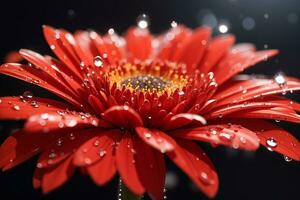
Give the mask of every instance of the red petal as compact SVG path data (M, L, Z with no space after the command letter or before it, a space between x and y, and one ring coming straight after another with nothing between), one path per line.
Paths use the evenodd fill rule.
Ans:
M198 187L200 189L208 196L212 198L216 195L218 188L219 183L217 174L214 167L209 159L199 146L191 141L183 140L178 140L178 145L175 150L167 154L171 160L187 174L193 181Z
M93 133L96 136L92 138L80 146L80 147L76 152L74 156L74 164L78 166L83 166L90 165L102 159L106 156L106 154L112 147L116 142L120 140L121 136L122 136L120 130L99 130Z
M59 131L63 130L64 131L68 129L74 129L76 126L76 129L80 128L96 126L101 126L99 119L96 118L92 116L87 116L86 114L82 113L62 111L57 111L59 112L50 112L31 116L26 123L24 127L25 132L36 133L41 132L46 133L50 131Z
M134 158L134 151L131 137L127 132L123 137L120 143L117 148L116 154L116 158L117 168L122 179L122 180L131 191L138 195L139 195L143 194L145 190L137 173L137 166L135 162L136 162Z
M15 166L36 155L45 148L47 147L48 143L49 143L57 138L59 136L50 134L44 135L41 134L35 135L26 134L26 133L22 131L18 131L11 136L6 139L5 142L1 145L0 152L0 168L3 168L3 170L7 170Z
M232 118L249 118L266 119L270 119L287 121L296 123L300 123L300 116L294 112L292 110L279 107L275 107L275 108L266 109L254 110L238 112L232 113L234 114L227 115L227 117Z
M222 88L219 89L216 94L216 95L212 97L218 101L215 106L226 105L232 103L236 103L264 97L285 92L300 90L300 81L294 78L288 77L286 83L283 87L280 86L272 80L268 79L257 79L251 80L237 81L230 83ZM245 77L248 78L248 76Z
M158 54L158 58L161 60L169 60L173 61L173 57L174 53L178 50L178 47L181 47L183 42L190 36L190 32L192 32L187 28L183 26L178 26L178 27L170 29L169 31L162 36L162 41L159 42L163 43L165 43L161 45L163 46Z
M67 91L63 90L60 85L53 81L53 79L49 79L48 75L44 72L35 68L24 65L19 64L9 63L10 64L5 64L0 67L0 73L11 76L38 86L50 91L71 103L79 108L81 108L79 103L74 99L76 97L70 95Z
M20 96L22 97L2 97L0 100L0 119L5 120L15 119L16 120L22 119L26 119L33 115L49 112L64 110L69 107L70 108L72 107L68 105L54 100L43 98L39 98L35 97L29 98L24 97Z
M203 60L199 66L200 71L203 73L208 73L220 60L225 54L231 46L235 41L235 37L232 35L222 35L212 39L212 40L209 44L206 54Z
M200 125L204 125L206 124L206 120L201 116L196 114L186 113L182 113L180 114L179 114L172 116L168 122L163 126L163 129L167 130L176 129L190 124L193 123Z
M75 41L72 35L63 31L64 30L58 30L53 28L49 26L43 26L43 29L44 35L49 45L53 51L60 60L66 64L73 73L73 75L77 76L78 78L82 78L82 76L80 72L80 61L72 47L71 43L70 45L70 41L71 39L74 43ZM71 37L72 39L69 38Z
M70 157L58 165L53 167L53 169L49 170L46 171L43 177L42 182L42 188L44 193L47 193L59 187L65 183L74 173L75 169L72 165L72 156L70 156Z
M211 34L211 29L206 27L201 27L197 29L196 29L190 37L183 45L180 52L179 50L176 56L175 55L175 60L181 63L185 63L187 66L188 72L190 72L197 67L196 65L200 62L202 58L207 47L207 45L209 38Z
M286 131L279 127L273 124L260 120L252 120L250 119L246 121L244 120L235 120L234 123L237 123L253 131L257 132L257 135L260 139L260 144L266 147L270 150L275 151L291 158L295 160L300 160L300 144L298 140L292 135ZM275 141L275 145L273 146L268 145L267 140L272 140L273 138L273 144Z
M32 178L33 188L35 189L39 189L41 186L42 182L42 178L45 172L45 170L44 169L36 168L34 172L33 179Z
M210 125L202 127L192 128L190 129L176 130L170 133L175 136L180 137L187 139L193 140L197 140L211 143L213 145L224 145L235 148L250 150L256 150L259 146L259 140L255 133L245 128L238 125L224 124L218 124L214 125Z
M89 174L95 183L99 185L103 185L105 184L113 178L115 174L117 169L116 170L115 158L113 154L114 150L112 144L106 151L105 156L100 160L94 164L90 166L87 167L88 174Z
M146 145L138 139L134 139L134 147L136 152L135 156L138 174L142 184L145 188L151 198L152 199L156 199L158 200L163 199L163 190L165 183L165 164L164 159L162 154L152 149Z
M174 146L176 145L176 142L170 137L166 134L158 130L150 130L146 128L142 127L137 127L135 130L142 140L149 145L163 153L168 152L174 150Z
M280 107L288 109L293 112L293 111L292 107L289 107L289 105L284 104L272 101L263 101L259 102L244 102L237 104L223 106L213 109L209 111L209 114L205 115L205 118L208 119L220 117L222 117L230 114L235 115L236 112L240 113L241 112L246 112L260 110L269 109L277 107Z
M215 74L215 79L218 85L220 85L235 75L243 71L247 68L256 64L257 63L277 54L277 50L267 50L263 51L253 52L249 51L236 53L231 54L226 58L222 60L219 64L213 71Z
M126 39L126 43L129 56L128 54L128 56L131 60L135 59L144 60L148 58L149 58L150 55L152 50L151 41L152 43L152 38L151 34L149 34L148 30L137 28L130 28L127 33L125 37Z
M60 137L52 142L50 140L46 150L42 152L41 156L39 157L38 164L37 164L39 168L46 168L51 167L59 163L72 154L86 141L92 137L96 132L97 134L97 129L89 129L85 130L77 131L66 133L65 133Z
M103 113L103 119L119 127L123 127L130 128L143 125L143 122L141 118L137 112L131 108L127 106L112 106Z

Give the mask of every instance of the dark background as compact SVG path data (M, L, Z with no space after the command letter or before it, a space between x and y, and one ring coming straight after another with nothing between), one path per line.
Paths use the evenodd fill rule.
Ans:
M280 71L293 76L300 78L300 39L300 1L294 0L189 0L131 1L118 0L96 1L24 1L9 0L1 3L0 20L0 58L2 63L7 52L23 48L27 48L44 53L51 53L43 38L41 26L45 24L65 28L71 31L78 29L94 29L100 32L105 32L112 27L119 33L124 32L130 25L134 24L137 16L142 13L147 13L151 19L151 31L158 33L170 27L170 22L174 20L190 27L195 27L203 23L203 17L214 16L209 22L214 22L216 18L219 23L225 23L230 26L229 31L237 36L237 42L250 42L256 44L258 49L271 48L280 49L281 54L267 63L258 64L247 73L263 73L272 76ZM216 199L229 200L241 199L245 200L264 199L278 200L285 199L300 199L299 187L300 183L300 164L294 161L286 162L281 156L263 149L253 153L222 148L213 149L209 146L204 146L214 163L219 173L220 179L220 188ZM32 188L31 178L35 164L33 160L4 173L0 172L0 199L47 199L51 200L70 199L116 199L117 178L107 186L100 188L93 184L89 178L77 173L65 186L45 196L41 192ZM168 179L172 184L167 187L167 199L183 199L190 200L207 198L195 189L186 176L170 163L168 163L169 168ZM47 92L11 78L1 75L0 80L0 96L19 95L26 90L32 90L42 96L51 96ZM20 123L6 121L0 123L0 143L4 140L12 130L21 125ZM280 123L299 139L299 125ZM246 30L243 26L243 20L247 17L251 17L255 22L255 26L250 30ZM294 98L300 100L299 95L293 95ZM214 33L219 34L217 26Z

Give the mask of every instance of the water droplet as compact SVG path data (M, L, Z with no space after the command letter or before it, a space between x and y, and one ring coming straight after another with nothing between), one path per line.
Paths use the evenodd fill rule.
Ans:
M227 134L229 133L222 132L219 134L219 138L223 140L228 141L232 140L233 135Z
M62 146L63 142L64 141L60 138L59 138L56 143L58 147L59 146Z
M58 125L59 128L63 128L64 127L64 123L63 122L59 122Z
M51 159L54 159L57 155L57 154L53 152L51 153L50 153L48 157Z
M37 163L36 167L38 168L42 168L43 166L43 164L41 163Z
M241 143L245 144L246 142L247 141L245 137L241 136L238 138L240 139Z
M30 91L25 91L22 96L25 98L30 99L34 98L33 97L33 93Z
M171 23L171 27L174 28L176 28L178 25L176 21L172 21Z
M212 183L213 185L213 181L211 180L209 180L207 173L203 172L201 172L199 176L200 180L205 184L211 185Z
M31 106L35 108L38 108L39 106L37 101L31 101Z
M20 110L20 106L18 105L14 105L13 108L14 110L19 111Z
M137 17L137 26L142 29L144 29L148 28L149 24L150 24L150 20L148 16L145 14L143 14Z
M73 119L66 119L65 122L66 126L71 127L73 127L77 125L77 120Z
M110 28L108 31L109 36L110 35L114 35L115 32L113 28Z
M56 48L55 45L50 45L51 50L54 50Z
M275 119L275 122L279 123L280 121L281 120Z
M185 94L183 91L178 92L179 95L181 96Z
M281 87L285 86L286 82L286 79L284 74L282 73L278 73L276 76L275 74L274 81Z
M70 133L69 136L70 140L74 140L75 138L75 137L74 133Z
M49 118L49 114L48 113L44 113L42 114L41 115L41 119L46 120Z
M98 67L102 67L103 63L103 61L101 57L102 56L97 56L93 59L95 60L93 61L95 66Z
M284 160L287 162L291 162L292 160L293 159L287 156L284 156Z
M150 139L152 135L150 134L152 133L147 132L143 134L145 135L144 136L148 139Z
M99 156L102 157L104 157L106 153L106 151L104 150L100 150L99 152Z
M95 140L94 145L95 147L99 146L100 142L99 140Z
M270 137L272 138L268 138L266 141L266 145L271 148L276 148L278 144L277 143L277 142L274 138Z

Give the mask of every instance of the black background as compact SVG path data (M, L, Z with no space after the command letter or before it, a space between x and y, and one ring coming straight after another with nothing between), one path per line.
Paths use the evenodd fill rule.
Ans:
M271 48L280 49L281 54L267 63L258 64L247 73L263 73L272 76L280 71L293 76L300 78L300 39L300 20L293 23L288 23L288 16L292 13L300 16L300 1L294 0L192 0L177 0L143 1L139 0L129 1L120 0L96 1L22 1L11 0L1 2L0 21L0 59L3 59L8 51L17 50L21 48L27 48L44 53L51 53L43 38L41 26L45 24L65 28L71 31L79 29L94 29L100 32L106 32L111 26L119 33L124 32L129 26L134 24L137 16L142 13L147 13L151 18L151 31L158 33L168 28L172 20L185 24L190 27L200 26L199 12L204 9L208 9L214 13L218 19L227 19L230 24L230 32L236 35L238 42L250 42L256 44L259 49L263 49L266 44ZM254 153L218 148L214 149L208 146L204 146L214 163L219 173L221 185L216 199L230 200L241 199L245 200L249 199L253 200L266 199L274 200L289 199L300 199L299 189L300 183L300 165L296 162L285 162L281 156L263 149L261 149ZM35 164L32 160L4 173L0 173L0 199L47 199L51 200L70 199L116 199L117 181L116 179L107 186L100 188L93 184L89 178L78 173L64 186L45 196L40 191L32 189L31 178ZM193 188L186 176L169 162L169 169L177 174L180 183L174 188L168 190L167 195L168 199L207 199L201 193ZM1 75L0 80L0 96L17 95L29 89L42 96L50 96L47 92L14 79ZM6 122L1 122L0 143L8 136L10 132L22 123ZM256 23L253 30L248 31L243 28L242 21L246 17L252 17ZM279 123L299 138L299 125ZM300 101L299 95L292 96Z

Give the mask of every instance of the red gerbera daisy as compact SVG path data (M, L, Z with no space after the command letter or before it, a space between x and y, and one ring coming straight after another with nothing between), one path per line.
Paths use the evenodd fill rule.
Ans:
M233 45L235 40L234 35L223 35L211 38L211 30L206 27L200 27L194 30L174 24L172 28L164 34L156 36L150 34L144 21L137 27L130 28L124 36L118 36L111 28L105 36L92 31L78 31L73 35L62 29L55 29L48 26L43 27L45 37L51 48L59 59L41 55L29 50L20 50L20 54L29 64L10 63L2 65L0 73L8 75L42 87L65 100L61 102L44 98L33 97L29 91L18 97L2 97L0 101L0 120L26 120L24 128L10 136L2 145L0 151L0 167L5 171L38 154L39 157L33 179L34 188L42 188L44 192L48 192L60 186L68 180L77 168L88 174L96 184L103 185L112 179L117 172L129 190L138 195L148 193L152 199L162 200L165 180L165 165L164 156L168 157L189 176L192 181L209 197L215 197L219 185L217 173L208 157L194 140L208 142L214 146L220 145L249 150L255 150L261 145L295 160L300 160L300 146L296 138L282 129L266 120L274 119L300 123L300 116L295 112L300 110L299 104L284 97L280 94L300 89L300 80L279 74L273 79L236 75L249 67L276 54L277 50L256 51L254 46L250 44Z

